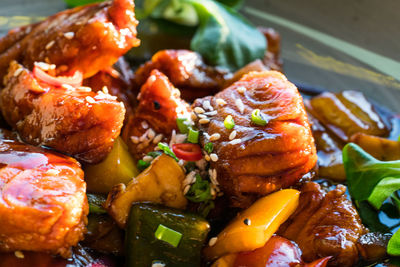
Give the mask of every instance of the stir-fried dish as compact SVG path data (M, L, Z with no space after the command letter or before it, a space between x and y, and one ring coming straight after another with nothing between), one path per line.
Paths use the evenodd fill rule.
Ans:
M279 33L269 28L255 28L237 13L234 7L212 1L186 1L182 8L188 14L197 14L198 22L157 3L137 10L142 16L151 14L157 19L169 18L175 22L199 25L192 41L192 49L169 49L168 44L142 64L128 63L123 55L139 46L133 0L114 0L74 8L54 15L41 22L12 30L0 40L0 197L0 266L110 266L145 267L181 266L246 267L271 266L397 266L400 253L400 232L395 232L400 224L400 143L394 139L397 117L372 103L360 92L348 91L310 95L301 91L285 77L282 67ZM228 30L226 43L217 47L219 31ZM244 35L255 45L249 51ZM228 32L233 25L241 32Z

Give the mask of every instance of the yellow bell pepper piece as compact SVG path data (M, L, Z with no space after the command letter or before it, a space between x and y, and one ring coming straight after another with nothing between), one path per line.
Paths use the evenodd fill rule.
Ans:
M286 189L271 194L258 200L251 206L236 217L217 237L216 243L211 246L207 246L204 250L204 254L207 259L215 259L224 255L234 253L245 251L251 251L260 247L264 246L269 239L277 230L282 223L287 220L290 215L295 211L298 206L300 191L292 189Z
M238 254L229 254L220 258L216 261L213 263L211 267L232 267L236 259L237 255Z

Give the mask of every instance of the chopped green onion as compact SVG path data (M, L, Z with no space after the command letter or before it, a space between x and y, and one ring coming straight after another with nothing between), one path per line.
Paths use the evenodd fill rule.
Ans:
M208 201L212 199L210 182L207 180L203 180L201 176L197 174L195 183L191 186L187 194L186 193L186 198L193 202L199 203L202 202Z
M172 157L173 158L178 162L179 160L174 153L169 147L167 144L160 142L159 144L158 142L158 147L167 155Z
M234 128L235 124L235 123L232 116L230 115L229 115L225 118L224 123L224 125L226 129L230 129L229 130Z
M159 224L155 232L155 237L159 240L161 240L168 243L173 246L176 247L178 246L182 238L182 233L176 231L161 224Z
M194 130L191 128L189 129L188 138L188 142L193 143L198 143L199 139L199 131Z
M139 160L137 163L137 168L141 171L145 170L148 166L149 167L151 163L149 162L147 162L143 160Z
M255 111L254 109L251 115L251 121L255 124L259 126L265 126L267 123L267 121L263 118L261 113L259 109L255 109Z
M176 120L177 126L179 130L182 134L185 134L189 132L189 127L186 123L188 122L188 119L186 118L177 118Z
M159 151L150 151L152 152L147 153L147 155L152 157L155 158L161 155L163 153Z
M213 143L209 142L210 143L205 144L204 149L209 155L213 150Z

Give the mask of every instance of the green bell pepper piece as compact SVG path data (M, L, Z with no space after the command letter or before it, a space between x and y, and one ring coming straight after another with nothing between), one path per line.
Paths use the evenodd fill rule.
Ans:
M159 205L148 203L137 203L132 206L128 220L126 235L126 243L127 267L147 267L151 266L154 261L163 262L166 266L183 267L189 266L194 267L201 265L201 250L205 241L210 228L208 222L198 215L190 214L184 212L180 210L168 208Z

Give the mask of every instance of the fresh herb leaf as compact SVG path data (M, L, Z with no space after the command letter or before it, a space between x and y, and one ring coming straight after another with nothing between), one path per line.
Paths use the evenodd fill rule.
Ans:
M387 253L390 255L395 256L399 256L400 254L400 229L398 229L394 235L391 238L388 243L387 249Z
M195 183L191 186L187 194L186 193L186 198L193 202L199 203L201 202L205 202L211 200L212 200L211 189L210 182L206 180L203 180L200 175L196 175L196 179Z
M179 160L174 153L169 147L167 144L160 142L159 144L158 142L158 147L167 155L172 157L173 158L178 162Z
M360 202L356 201L356 206L363 223L372 231L375 232L390 233L390 231L389 227L384 224L380 221L378 212L366 201L362 201Z
M137 169L138 167L139 171L143 171L144 170L148 167L149 167L151 163L143 160L139 160L137 163Z
M217 2L210 0L184 0L193 4L196 9L200 20L200 24L191 42L191 49L198 52L210 63L214 65L227 67L228 69L235 70L257 59L263 58L267 46L265 37L249 22L235 10Z

